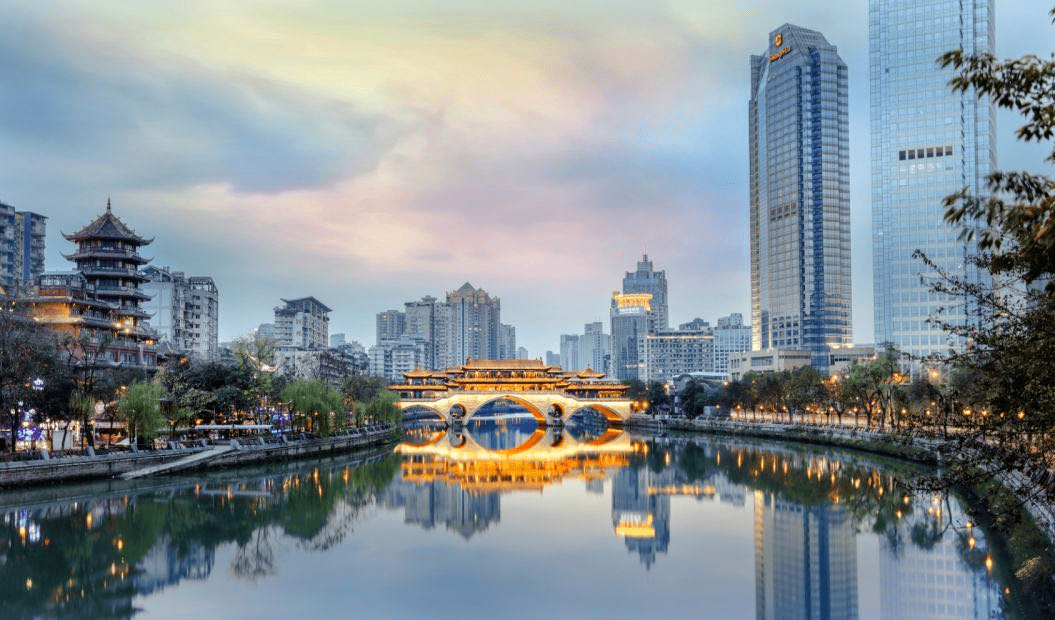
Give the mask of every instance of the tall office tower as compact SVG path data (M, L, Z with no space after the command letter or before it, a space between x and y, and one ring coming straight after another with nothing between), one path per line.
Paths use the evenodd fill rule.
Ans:
M646 254L637 264L636 272L626 272L623 282L622 293L627 294L651 294L651 300L649 314L649 331L656 332L665 330L669 328L667 284L665 271L654 271L652 263Z
M645 355L645 339L649 331L649 324L651 295L647 293L627 294L616 293L612 295L611 316L611 373L617 381L635 379L646 380Z
M935 324L926 322L944 308L943 320L972 322L972 310L965 301L931 292L925 280L934 273L911 255L919 248L944 271L975 281L983 282L983 275L965 261L971 249L958 238L959 230L943 222L943 197L965 188L975 196L986 192L985 178L995 166L995 108L973 90L955 94L947 84L953 73L936 65L936 58L946 51L961 49L968 54L994 51L994 0L870 0L869 24L871 97L870 106L874 303L876 344L890 343L914 357L938 354L957 344Z
M847 68L832 45L818 32L787 24L771 32L765 54L751 57L751 98L749 104L751 296L752 349L808 349L816 367L826 369L829 346L851 344L851 283Z
M804 507L763 491L755 491L754 506L756 593L756 619L810 620L816 618L835 620L855 620L859 617L857 583L857 560L854 522L844 505L823 503L812 507Z
M313 297L307 297L291 300L281 299L285 306L274 307L276 344L281 347L290 347L302 349L328 349L328 326L330 309Z
M376 315L376 342L381 343L387 340L393 340L397 339L404 334L406 322L406 316L404 312L397 310L387 310Z

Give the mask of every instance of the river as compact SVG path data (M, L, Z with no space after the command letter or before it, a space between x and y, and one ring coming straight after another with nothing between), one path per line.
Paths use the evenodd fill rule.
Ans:
M0 494L0 618L407 618L693 618L754 619L1051 618L1050 559L997 538L952 492L919 489L922 472L907 465L847 452L786 444L705 437L657 437L586 425L540 430L529 420L505 419L452 430L426 426L408 429L402 444L366 453L181 477L36 489Z

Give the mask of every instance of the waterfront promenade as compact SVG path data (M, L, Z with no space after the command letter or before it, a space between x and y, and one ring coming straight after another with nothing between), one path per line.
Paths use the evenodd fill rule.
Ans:
M778 417L747 414L728 418L657 418L640 414L631 416L627 426L659 433L668 431L699 432L712 434L746 436L855 449L914 461L937 467L959 460L976 463L1017 498L1022 506L1051 542L1055 543L1055 481L1050 472L1023 472L1004 468L986 458L991 449L983 443L970 448L941 435L880 428L875 426L857 425L849 417L841 424L834 420L832 424L803 421L788 422L787 416Z

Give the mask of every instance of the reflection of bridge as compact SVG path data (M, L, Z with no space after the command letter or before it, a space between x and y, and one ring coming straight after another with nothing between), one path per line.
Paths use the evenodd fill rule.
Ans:
M449 423L456 419L466 420L474 416L486 405L494 403L504 404L511 403L524 407L542 424L561 424L579 410L592 409L603 415L610 423L623 424L629 417L636 403L626 397L627 385L602 380L605 375L588 370L580 372L564 372L558 367L545 365L539 360L469 360L465 365L441 371L414 370L405 374L405 383L388 387L400 395L400 407L405 411L410 408L421 407L432 410Z
M570 475L589 480L604 478L606 470L628 466L630 454L644 450L644 446L619 429L609 429L599 437L581 440L553 426L524 434L517 446L494 449L483 446L466 430L439 430L418 439L417 443L405 442L397 446L395 451L404 456L403 479L415 482L432 482L438 480L457 485L470 491L487 493L517 490L539 490Z

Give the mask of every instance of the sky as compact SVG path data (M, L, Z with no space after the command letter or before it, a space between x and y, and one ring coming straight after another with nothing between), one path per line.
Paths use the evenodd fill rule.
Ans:
M849 67L854 342L873 342L869 181L867 1L536 0L294 0L146 2L0 1L0 201L47 216L47 270L68 270L72 244L62 239L104 211L108 198L117 216L152 243L141 252L157 266L213 277L220 291L220 340L229 340L270 321L280 300L312 295L331 308L330 331L369 346L375 342L375 314L427 295L441 298L467 281L501 299L501 316L534 358L559 348L559 333L581 333L586 322L607 321L611 294L645 252L667 274L671 324L749 312L747 111L750 55L765 52L770 32L786 22L821 31ZM997 56L1049 55L1055 36L1044 0L997 0ZM1002 169L1039 168L1045 151L1014 142L1015 116L998 116L998 164Z

